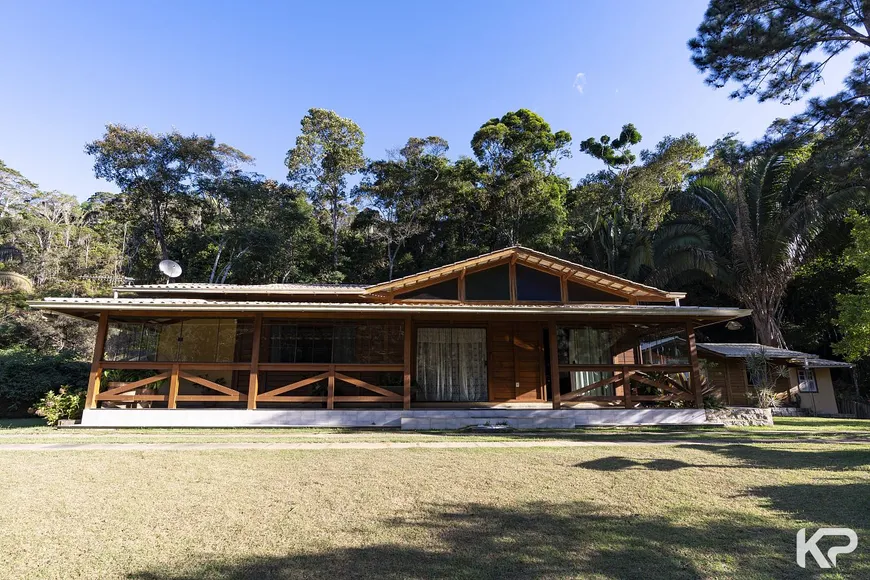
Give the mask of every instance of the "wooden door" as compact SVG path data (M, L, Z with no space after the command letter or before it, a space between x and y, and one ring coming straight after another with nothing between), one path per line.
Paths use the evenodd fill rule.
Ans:
M490 401L532 401L545 399L544 371L543 328L540 323L492 323L489 328L490 344L489 370L490 392Z

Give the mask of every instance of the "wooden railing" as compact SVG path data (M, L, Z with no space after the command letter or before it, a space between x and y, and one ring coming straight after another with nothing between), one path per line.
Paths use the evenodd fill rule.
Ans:
M95 392L95 402L131 403L136 402L165 402L170 409L177 408L177 402L235 402L248 400L248 394L191 373L195 371L250 371L250 363L188 363L166 362L123 362L99 361L98 372L101 380L104 370L132 370L155 371L153 376L130 381L116 381L107 383L108 390ZM256 394L256 402L273 403L303 403L324 402L328 408L333 408L335 403L357 403L404 402L404 394L370 383L345 373L374 372L404 372L404 364L319 364L263 363L258 365L258 373L275 372L314 373L314 375ZM336 382L349 384L373 394L369 395L344 396L335 394ZM309 395L297 395L292 392L325 380L327 384L326 394L321 396ZM182 379L215 392L207 394L179 394L179 386ZM147 394L135 393L140 389L168 379L169 383L168 394ZM402 384L395 387L402 390Z
M691 388L653 375L683 373L690 377L693 368L689 365L586 365L558 364L559 372L587 372L610 373L610 375L584 387L560 394L561 401L570 403L587 402L622 404L627 408L634 407L637 402L654 402L695 401L695 395ZM610 396L593 396L584 394L609 385L614 385L614 394L619 388L623 393ZM651 395L638 395L632 382L648 386L663 392L663 394Z

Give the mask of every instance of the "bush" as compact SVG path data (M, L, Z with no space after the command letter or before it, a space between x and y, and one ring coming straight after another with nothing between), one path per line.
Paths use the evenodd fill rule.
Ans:
M75 390L66 385L60 387L57 394L53 391L49 391L37 404L31 412L36 415L45 418L48 424L55 427L61 419L76 419L80 418L84 407L85 397L85 391L81 390Z
M52 355L40 354L34 350L19 346L11 349L0 350L0 417L25 417L28 409L32 407L51 390L57 392L62 385L67 385L70 390L86 389L90 364L76 360L76 355L68 352Z

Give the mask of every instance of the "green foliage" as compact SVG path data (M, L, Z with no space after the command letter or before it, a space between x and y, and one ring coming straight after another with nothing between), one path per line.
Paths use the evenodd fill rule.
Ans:
M525 108L490 120L475 133L471 142L472 149L480 165L478 173L472 178L484 187L475 201L484 227L483 235L491 248L495 248L519 244L536 246L541 249L553 248L561 241L566 225L565 201L568 188L568 181L556 174L556 165L560 159L570 156L570 134L565 131L553 132L548 124L537 114Z
M842 218L848 208L866 193L861 187L840 187L825 180L810 161L811 148L803 147L778 155L760 155L744 163L733 179L722 182L707 178L695 180L683 195L674 200L675 218L661 228L657 242L658 280L674 282L700 277L753 311L753 321L759 342L773 346L784 346L781 327L782 303L788 287L800 267L807 263L818 249L819 235L831 224Z
M301 121L302 131L296 140L295 146L287 152L285 163L288 168L288 181L307 192L317 211L328 216L332 238L333 269L337 271L339 267L339 230L343 219L347 214L348 192L346 188L347 177L363 169L365 162L363 151L364 134L356 123L329 110L312 108Z
M86 144L85 151L95 158L94 171L96 176L115 183L122 191L124 205L143 221L149 225L162 259L170 259L168 231L179 217L201 194L200 184L203 179L219 177L239 164L252 161L244 153L225 144L217 143L214 137L185 136L176 131L165 134L152 134L146 130L109 124L102 139Z
M843 334L843 339L834 345L834 350L850 361L855 361L870 354L870 217L864 216L852 211L848 219L852 227L854 245L847 249L844 257L847 263L859 272L856 281L857 291L853 293L841 294L837 296L839 315L836 322Z
M631 147L640 143L641 136L633 124L626 124L617 138L612 140L607 134L599 139L589 138L581 144L581 151L605 163L607 170L585 177L572 193L569 210L573 225L572 240L594 267L639 280L653 267L653 245L652 234L659 226L669 211L671 198L680 191L694 165L703 159L705 151L694 135L687 134L678 138L668 137L659 142L654 150L644 150L640 153L641 165L634 165L637 158L631 151Z
M697 37L689 41L693 63L708 75L705 82L718 88L732 81L739 83L741 87L732 93L733 97L757 96L761 101L773 98L787 101L799 98L821 79L826 64L834 57L857 43L870 46L870 32L865 27L865 8L862 4L839 0L712 0L699 28Z
M59 388L57 393L50 391L31 409L32 414L45 418L49 426L56 426L60 420L79 419L84 408L85 398L85 391L74 389L68 385L64 385Z
M788 370L786 366L773 364L762 351L751 354L745 357L745 363L751 386L753 390L753 398L758 408L779 407L781 398L776 389L777 379L788 376Z
M8 349L0 349L0 416L24 416L26 410L36 404L47 392L58 389L63 385L68 385L73 389L84 389L87 385L89 367L87 363L78 361L73 353L65 352L58 354L41 354L29 348L19 346Z

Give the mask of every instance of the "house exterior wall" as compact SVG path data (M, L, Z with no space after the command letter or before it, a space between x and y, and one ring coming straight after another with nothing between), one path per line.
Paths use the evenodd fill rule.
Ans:
M792 366L789 370L790 391L793 398L800 398L800 408L812 409L815 414L838 414L838 408L830 370L829 368L818 368L814 369L816 382L818 389L818 393L805 393L799 392L798 369Z

